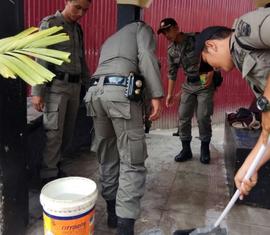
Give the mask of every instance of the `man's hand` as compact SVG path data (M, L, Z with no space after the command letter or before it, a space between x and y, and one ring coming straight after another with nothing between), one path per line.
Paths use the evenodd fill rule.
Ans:
M210 73L209 71L206 75L206 81L204 85L207 89L213 82L213 77L214 73L212 70Z
M261 133L263 144L265 144L266 146L270 132L270 111L266 112L262 112L262 133Z
M152 111L149 117L149 120L154 121L158 119L159 118L162 111L161 106L161 99L159 98L153 98L152 100L151 98Z
M174 97L175 96L171 95L168 94L166 98L166 107L168 108L172 106L173 106L174 102Z
M242 166L238 171L234 179L236 187L240 190L240 199L242 200L244 196L248 195L252 188L256 185L258 177L258 173L256 171L249 180L244 180L244 177L247 172L249 165L245 162Z
M174 99L174 101L172 102L179 104L180 104L181 98L181 91L179 91L179 92L175 94Z
M42 112L44 107L44 102L43 97L39 96L32 96L32 103L34 107L37 111Z

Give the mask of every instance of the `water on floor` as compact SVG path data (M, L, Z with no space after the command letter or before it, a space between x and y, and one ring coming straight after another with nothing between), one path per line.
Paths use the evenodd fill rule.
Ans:
M223 210L230 198L226 178L226 174L223 156L224 129L223 125L218 125L213 127L213 138L211 144L211 161L210 165L204 165L199 162L200 142L198 138L198 130L194 127L192 144L193 158L190 162L178 163L174 162L174 156L180 152L181 144L178 137L173 137L172 134L176 130L152 130L147 137L147 143L149 156L146 162L148 173L145 194L141 201L141 206L142 210L140 218L136 221L135 228L135 235L171 235L177 228L186 229L207 226L213 224ZM225 220L221 223L221 227L226 228L229 235L270 235L270 210L242 205L237 204L233 208ZM89 151L85 151L78 158L67 160L63 166L64 170L68 175L88 177L98 183L98 165L95 155ZM30 221L26 235L43 235L42 209L39 203L39 192L30 191ZM96 204L95 231L95 235L116 235L116 231L107 227L106 222L106 210L105 203L100 194Z

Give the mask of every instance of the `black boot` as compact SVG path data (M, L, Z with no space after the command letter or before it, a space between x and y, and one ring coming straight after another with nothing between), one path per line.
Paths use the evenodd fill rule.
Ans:
M118 235L134 235L134 227L135 219L122 218L118 217L117 232Z
M173 132L172 136L179 136L179 129L174 133Z
M177 230L172 234L175 235L188 235L193 231L196 229L191 229L189 230Z
M201 152L200 159L201 163L205 164L209 164L210 160L210 153L209 146L210 142L203 142L202 140L201 145Z
M108 227L112 228L116 228L117 226L117 216L115 210L115 208L116 200L110 200L105 202L107 202L107 212L108 216L107 219L107 223Z
M190 142L192 141L182 141L182 148L181 152L177 155L175 157L175 161L178 162L183 162L189 160L193 157L192 154L190 146Z

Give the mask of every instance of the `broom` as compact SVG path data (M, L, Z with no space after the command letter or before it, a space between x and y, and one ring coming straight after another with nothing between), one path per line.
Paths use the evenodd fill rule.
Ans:
M212 225L200 228L185 230L178 230L173 233L173 235L226 235L227 233L226 229L219 226L221 222L229 212L239 197L240 195L240 191L238 188L222 213L214 224L215 225ZM266 148L268 146L270 141L270 137L269 136L267 146L263 144L261 146L258 152L248 170L244 178L244 180L246 180L250 178L253 174L258 164L261 160L266 152Z

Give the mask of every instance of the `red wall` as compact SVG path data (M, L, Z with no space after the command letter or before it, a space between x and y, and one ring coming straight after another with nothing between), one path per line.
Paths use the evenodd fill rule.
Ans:
M196 32L200 31L205 27L212 25L223 25L231 27L235 19L244 13L254 9L253 0L187 0L154 0L150 8L144 11L144 18L146 22L150 23L155 31L157 30L160 20L166 17L171 17L175 18L183 32ZM213 120L215 122L223 121L225 112L233 111L241 106L247 106L251 103L253 96L245 81L241 78L241 74L237 70L224 74L224 81L222 85L215 94L215 104ZM162 66L162 75L165 92L167 91L167 47L168 43L164 37L162 35L157 36L158 42L158 48L157 52ZM168 109L164 107L163 116L158 122L157 125L166 128L175 126L177 122L177 107L175 107ZM180 90L180 84L184 79L182 71L179 74L177 90Z
M86 49L86 53L89 66L93 73L98 63L99 51L100 47L106 38L113 33L116 29L116 20L117 8L116 1L112 0L93 0L89 10L82 20L81 24L84 30L84 34ZM34 26L38 26L41 19L48 15L54 14L58 9L62 10L65 5L65 0L24 0L25 10L25 27Z
M145 9L144 14L144 20L150 24L156 32L161 19L165 17L172 17L176 19L182 31L189 32L200 31L205 27L211 25L225 25L231 27L233 20L242 14L251 10L254 8L252 0L154 0L149 9ZM85 32L86 52L89 65L92 71L94 71L98 61L99 49L105 39L115 31L116 27L117 8L115 0L93 0L89 11L81 22ZM218 89L215 96L215 112L213 118L214 122L223 121L225 111L232 111L241 106L249 106L253 96L245 82L238 71L234 71L224 75L224 81L221 88ZM58 9L63 9L65 0L25 0L25 23L27 27L35 25L38 26L40 20L47 15L52 14ZM167 42L162 36L158 36L158 47L157 54L162 65L162 78L165 91L167 90ZM168 109L164 108L163 117L154 125L157 127L166 128L176 126L177 118L177 107ZM180 90L180 84L183 80L183 73L180 71L179 76L177 90Z

